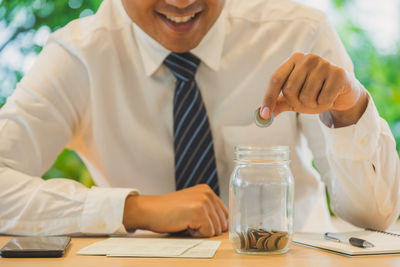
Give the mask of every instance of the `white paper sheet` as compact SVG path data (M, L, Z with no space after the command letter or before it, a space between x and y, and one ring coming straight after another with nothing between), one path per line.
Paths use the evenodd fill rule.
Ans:
M77 254L84 255L105 255L113 257L173 257L196 258L212 258L220 244L220 241L210 241L191 239L150 238L110 238L105 240L94 243L78 251Z
M202 242L187 251L178 257L187 258L212 258L215 254L218 248L221 243L220 241L202 241Z
M200 241L200 243L191 248L188 249L180 255L162 255L152 256L155 257L160 257L193 258L212 258L215 254L221 242L219 241ZM141 257L134 254L137 254L135 253L130 252L127 252L123 253L113 253L107 254L107 256L112 257Z

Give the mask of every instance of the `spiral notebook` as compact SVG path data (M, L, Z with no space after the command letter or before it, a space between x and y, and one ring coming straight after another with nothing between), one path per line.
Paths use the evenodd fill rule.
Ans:
M355 256L377 255L390 254L400 254L400 234L367 229L362 231L344 232L336 233L336 235L349 238L354 237L361 238L374 244L374 248L359 248L346 243L340 243L324 239L324 233L295 233L293 237L293 242L297 244L320 249L350 257Z

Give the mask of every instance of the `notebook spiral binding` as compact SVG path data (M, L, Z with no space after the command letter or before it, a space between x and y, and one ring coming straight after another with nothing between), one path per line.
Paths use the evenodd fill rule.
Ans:
M367 228L364 230L369 231L376 232L388 235L400 237L400 234L393 233L380 230L378 230L370 228Z

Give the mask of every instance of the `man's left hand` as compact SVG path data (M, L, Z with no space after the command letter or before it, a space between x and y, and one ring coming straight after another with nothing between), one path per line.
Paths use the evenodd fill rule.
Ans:
M365 89L353 75L345 70L316 55L312 54L295 53L274 72L270 80L269 86L263 99L263 103L260 113L261 117L268 118L271 112L276 116L285 111L293 111L301 113L316 114L327 112L331 112L335 127L343 127L357 123L364 112L368 103L368 95Z

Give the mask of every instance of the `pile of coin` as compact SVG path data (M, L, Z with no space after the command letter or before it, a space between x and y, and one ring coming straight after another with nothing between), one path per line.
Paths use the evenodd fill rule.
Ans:
M260 229L249 228L245 231L238 233L240 240L240 247L242 250L255 251L273 251L280 250L284 249L287 245L289 241L289 236L287 232L277 231L275 230L267 231Z

